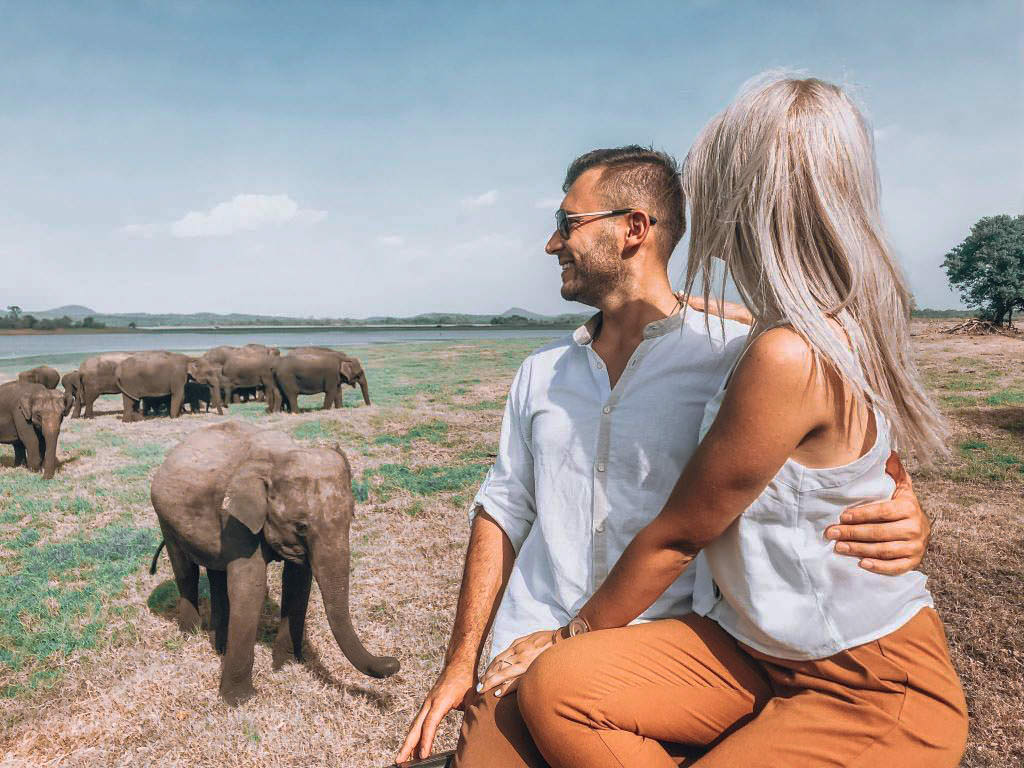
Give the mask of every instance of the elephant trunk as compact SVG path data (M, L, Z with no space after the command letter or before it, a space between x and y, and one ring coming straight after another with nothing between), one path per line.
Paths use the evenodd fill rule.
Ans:
M223 411L222 407L223 403L221 395L221 381L219 377L215 377L209 387L214 405L217 411L218 415L222 415Z
M52 479L56 470L56 452L61 421L58 416L44 419L40 432L42 440L43 456L42 467L44 479Z
M359 374L358 381L361 389L365 404L369 406L371 403L368 391L368 386L366 377L364 372Z
M323 544L313 547L310 557L313 573L320 588L330 627L339 646L354 667L366 675L377 678L385 678L397 672L400 664L396 658L374 656L367 651L359 639L352 624L349 605L350 553L346 535L342 543Z

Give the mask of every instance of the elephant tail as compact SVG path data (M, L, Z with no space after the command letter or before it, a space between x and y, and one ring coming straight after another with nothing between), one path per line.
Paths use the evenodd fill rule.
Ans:
M162 539L152 559L149 573L152 575L156 574L157 563L159 556L161 552L164 549L166 542Z

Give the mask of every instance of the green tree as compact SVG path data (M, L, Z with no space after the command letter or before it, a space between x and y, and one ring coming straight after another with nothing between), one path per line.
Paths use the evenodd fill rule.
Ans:
M10 316L13 321L17 322L22 311L20 307L16 305L9 305L7 308Z
M1024 216L998 215L981 219L973 225L967 238L946 254L943 264L951 286L959 290L962 301L970 307L979 310L982 317L998 324L1012 324L1014 309L1024 310Z
M95 326L95 320L92 316L88 316L82 319L82 327L87 328L91 328Z

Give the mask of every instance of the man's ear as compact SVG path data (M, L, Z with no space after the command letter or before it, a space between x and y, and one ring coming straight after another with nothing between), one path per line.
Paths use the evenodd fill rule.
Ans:
M19 410L26 421L31 421L32 415L31 396L27 394L21 397L19 403Z
M223 499L222 508L244 525L254 534L258 534L264 526L268 512L268 483L259 473L252 471L244 471L231 481Z

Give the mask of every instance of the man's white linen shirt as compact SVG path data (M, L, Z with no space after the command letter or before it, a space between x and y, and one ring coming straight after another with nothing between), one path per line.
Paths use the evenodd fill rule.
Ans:
M565 625L592 595L638 531L659 513L697 445L703 411L745 343L749 327L735 322L709 318L710 337L702 313L689 310L650 324L615 387L611 389L605 364L590 345L597 316L569 336L533 353L523 362L511 385L502 424L498 455L474 500L470 514L471 521L480 506L503 528L518 554L494 621L491 659L524 634ZM689 568L637 621L679 616L691 612L694 569Z

